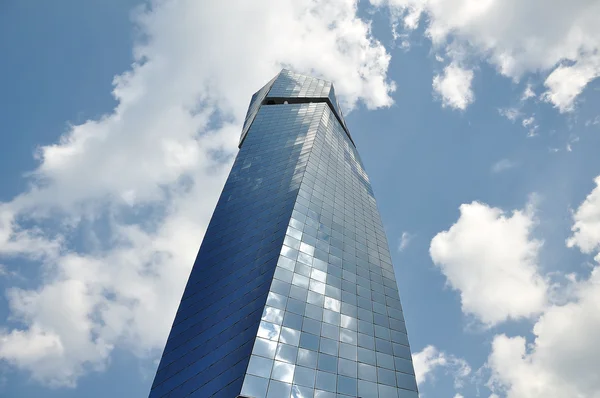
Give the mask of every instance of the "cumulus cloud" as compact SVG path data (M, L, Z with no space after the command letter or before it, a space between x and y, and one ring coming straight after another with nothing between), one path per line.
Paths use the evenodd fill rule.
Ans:
M596 267L588 280L577 283L574 300L564 305L554 305L548 308L535 324L533 331L535 338L532 344L528 344L525 338L520 336L512 337L501 335L495 337L492 344L492 351L488 360L488 366L492 372L488 385L496 392L505 394L507 398L561 398L565 397L584 398L600 398L600 380L595 370L600 368L600 347L597 343L597 332L600 328L600 267Z
M518 81L524 74L541 72L550 73L545 82L546 90L542 97L563 112L573 109L575 100L582 91L600 72L598 53L600 49L600 26L597 22L597 17L600 13L600 3L596 1L579 1L557 0L549 7L547 2L540 0L493 0L483 1L461 0L440 1L432 0L369 0L376 6L388 5L407 30L414 30L422 20L428 36L435 47L460 46L467 49L472 58L483 58L503 75Z
M494 338L487 366L492 371L488 385L495 393L502 394L509 398L560 398L564 397L585 398L600 398L600 379L595 370L600 368L600 347L597 342L597 333L600 328L600 265L596 265L587 278L579 279L572 274L566 276L569 282L565 289L564 300L558 300L546 308L533 327L534 340L529 345L525 337L519 336L512 337L502 334ZM573 234L567 242L568 246L579 248L583 253L592 254L600 250L600 176L595 181L597 185L574 213ZM600 255L596 255L596 261L600 261Z
M432 85L435 93L441 97L443 106L461 110L465 110L469 104L473 103L474 97L471 85L473 77L473 70L465 69L453 63L444 68L443 73L434 76Z
M343 106L348 110L361 101L369 108L390 106L394 85L386 76L390 58L383 46L372 37L369 24L356 17L356 0L326 0L318 4L309 0L210 2L168 0L154 3L137 11L135 21L141 37L133 50L135 61L131 69L114 78L113 94L118 105L103 117L73 126L54 144L41 147L37 154L39 166L33 171L31 189L0 205L0 256L33 261L39 265L42 279L37 287L12 287L8 292L12 324L0 332L0 359L28 372L38 381L56 386L73 386L82 374L105 367L115 347L126 349L138 355L149 355L162 348L202 236L235 153L242 122L251 94L285 66L334 80Z
M596 250L600 249L600 175L595 180L596 186L574 213L574 223L572 227L573 235L567 241L567 247L578 247L583 253L591 253ZM600 263L600 255L596 257L596 261Z
M545 85L549 88L543 95L543 99L552 104L562 112L573 111L576 97L582 92L589 82L593 80L600 75L600 57L596 56L591 59L586 59L585 61L579 62L573 65L562 65L553 70L551 74L546 78Z
M435 346L429 345L419 352L412 355L413 362L417 383L419 386L426 382L433 380L437 371L441 370L452 375L454 379L454 384L456 388L461 388L465 378L471 374L471 368L465 360L438 350Z
M448 285L460 293L462 309L464 313L473 315L485 325L492 326L510 319L528 318L540 313L546 304L548 287L546 281L538 272L538 255L542 242L531 237L535 224L533 203L524 210L517 210L509 214L498 208L494 208L479 202L460 205L460 216L456 223L447 230L439 233L432 239L430 246L430 254L434 263L446 277Z

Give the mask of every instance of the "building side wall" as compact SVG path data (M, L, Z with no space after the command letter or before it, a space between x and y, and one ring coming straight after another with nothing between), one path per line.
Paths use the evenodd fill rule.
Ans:
M186 287L151 390L150 397L214 396L231 398L239 394L282 245L319 122L327 104L267 105L261 107L237 156L206 233Z
M290 220L258 330L242 390L244 396L256 398L308 397L331 398L347 397L404 398L418 398L417 388L405 324L387 242L371 187L357 152L328 106L324 111L313 142L309 143L310 155Z

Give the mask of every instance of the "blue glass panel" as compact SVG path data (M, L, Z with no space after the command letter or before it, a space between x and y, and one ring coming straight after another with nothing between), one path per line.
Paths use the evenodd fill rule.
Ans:
M386 238L368 177L349 134L332 83L284 70L252 97L244 125L239 151L205 235L185 290L150 393L150 398L189 396L235 397L241 393L259 398L370 396L418 398L407 333Z

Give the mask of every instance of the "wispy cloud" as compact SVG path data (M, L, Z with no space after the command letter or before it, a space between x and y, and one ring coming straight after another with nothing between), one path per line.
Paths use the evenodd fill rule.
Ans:
M16 274L15 272L11 271L9 271L7 266L3 264L0 263L0 277L15 276Z
M521 100L522 102L526 101L530 98L532 98L536 96L536 95L531 84L529 83L528 83L523 93L522 92Z
M522 122L522 126L528 129L528 137L532 137L536 135L537 135L537 131L540 125L536 123L536 119L534 115L531 116L523 119Z
M398 249L399 253L405 250L409 245L415 236L406 231L404 232L403 232L399 240Z
M596 117L592 119L586 120L585 125L587 127L591 126L600 125L600 116L596 116Z
M491 170L494 173L499 173L508 170L517 166L517 163L505 158L497 162L492 165Z
M514 107L510 108L502 108L498 109L499 113L506 118L511 121L514 122L521 116L521 111L517 108Z

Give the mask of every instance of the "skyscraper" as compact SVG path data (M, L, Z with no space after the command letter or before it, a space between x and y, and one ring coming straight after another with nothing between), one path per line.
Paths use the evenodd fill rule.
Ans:
M387 242L371 186L345 122L330 82L294 73L284 69L252 97L240 140L240 149L215 210L187 284L150 393L150 397L233 397L274 398L299 397L338 398L343 397L418 398L417 389L403 314Z

